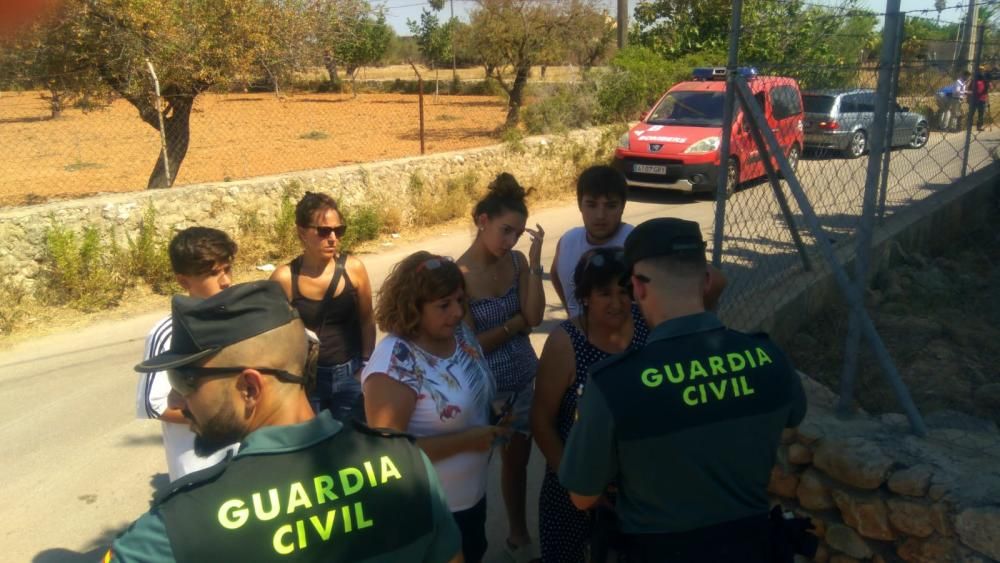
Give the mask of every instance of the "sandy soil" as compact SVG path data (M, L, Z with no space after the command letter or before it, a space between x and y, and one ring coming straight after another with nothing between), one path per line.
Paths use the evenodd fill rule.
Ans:
M198 98L192 118L191 146L178 176L177 185L235 179L354 163L420 155L418 105L416 95L382 94L307 94L277 98L272 94L206 94ZM140 121L135 110L126 102L119 100L106 109L85 114L73 109L57 120L48 119L47 105L37 92L1 93L0 98L0 146L5 154L0 167L0 207L79 197L95 193L143 190L159 152L159 132ZM428 154L497 143L497 131L505 116L504 106L497 98L468 96L425 96L425 143Z

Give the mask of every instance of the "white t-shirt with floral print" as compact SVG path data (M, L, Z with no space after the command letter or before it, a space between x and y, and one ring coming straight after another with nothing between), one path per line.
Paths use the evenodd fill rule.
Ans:
M373 373L383 373L413 389L418 399L406 432L418 437L433 436L458 432L474 427L489 424L490 405L495 393L495 385L482 351L471 329L463 323L455 330L456 348L451 357L443 358L433 355L409 341L389 334L379 342L362 374L362 383ZM489 452L464 452L432 463L437 471L451 511L455 512L474 507L485 495Z

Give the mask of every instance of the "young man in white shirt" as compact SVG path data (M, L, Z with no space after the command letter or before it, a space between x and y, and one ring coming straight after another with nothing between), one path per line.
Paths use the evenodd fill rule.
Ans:
M586 169L580 175L577 182L577 199L584 226L570 229L559 239L550 272L552 282L558 295L570 318L577 316L582 311L574 296L573 273L580 258L592 248L624 245L624 240L633 229L632 225L621 222L627 198L627 185L624 176L612 167L604 165L597 165Z
M947 131L961 129L964 115L962 108L962 102L967 99L969 92L969 85L971 77L971 72L963 71L956 81L942 88L937 92L936 98L940 110L939 121L941 129Z
M225 232L207 227L192 227L179 232L171 241L168 250L172 266L177 282L191 297L209 298L232 285L231 270L238 246ZM143 419L157 419L161 421L169 478L173 481L191 472L215 465L224 458L229 449L225 448L207 457L200 457L194 453L194 435L181 409L169 407L167 399L171 389L166 372L144 373L140 378L137 390L137 417ZM169 350L172 330L171 315L154 324L146 339L143 359L145 360Z

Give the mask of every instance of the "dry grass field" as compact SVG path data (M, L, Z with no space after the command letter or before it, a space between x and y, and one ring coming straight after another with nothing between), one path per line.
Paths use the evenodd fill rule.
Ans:
M192 118L190 147L175 185L227 180L419 155L418 96L395 94L324 94L300 93L279 99L272 94L204 94L198 98ZM0 92L0 145L4 153L0 165L0 207L22 205L99 193L143 190L159 152L159 133L139 120L136 110L125 101L117 101L108 108L88 113L68 109L60 119L49 119L47 105L37 92ZM493 97L425 95L425 137L428 154L495 143L506 112L503 102Z

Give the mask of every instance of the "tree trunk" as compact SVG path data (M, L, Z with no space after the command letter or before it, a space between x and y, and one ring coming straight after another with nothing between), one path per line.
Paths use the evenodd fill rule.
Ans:
M324 51L323 58L324 65L328 73L330 83L334 85L338 84L340 81L337 64L329 51Z
M65 106L64 94L58 88L50 88L49 92L50 92L49 104L52 119L56 119L61 117Z
M519 121L519 114L523 99L524 92L530 70L530 66L526 65L516 67L515 78L509 93L508 110L505 122L505 127L510 128L515 127Z
M170 182L168 183L165 171L162 150L147 184L147 189L169 188L176 180L177 173L189 147L190 135L190 116L193 108L194 96L177 96L169 98L164 117L164 125L170 168Z

